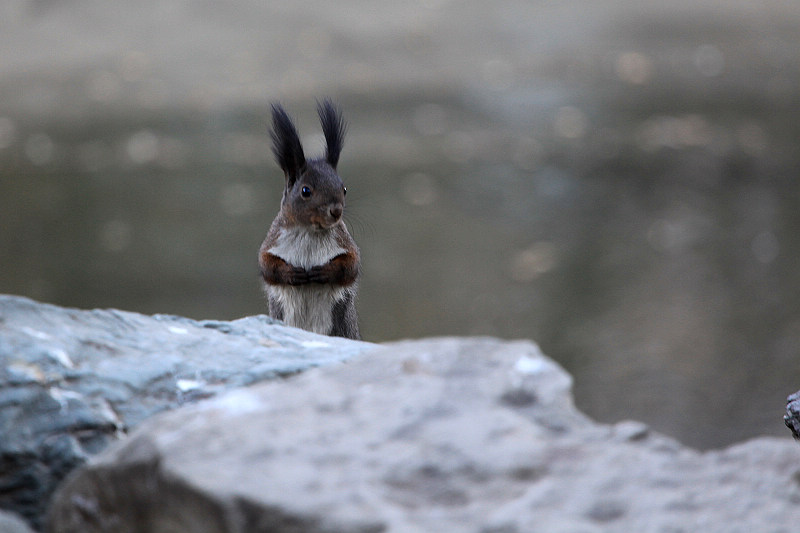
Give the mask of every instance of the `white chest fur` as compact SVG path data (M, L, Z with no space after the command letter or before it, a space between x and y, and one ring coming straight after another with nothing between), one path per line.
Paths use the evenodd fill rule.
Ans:
M313 283L308 285L294 286L272 285L267 287L269 296L280 302L284 312L284 322L289 325L322 334L329 334L332 326L332 314L333 304L344 297L346 288ZM346 251L338 245L333 232L325 232L311 231L300 228L282 229L274 246L267 251L292 265L307 269L324 264Z
M323 265L338 255L347 251L339 246L332 231L318 231L301 228L292 228L290 229L282 229L274 246L267 251L290 264L308 269L315 266Z

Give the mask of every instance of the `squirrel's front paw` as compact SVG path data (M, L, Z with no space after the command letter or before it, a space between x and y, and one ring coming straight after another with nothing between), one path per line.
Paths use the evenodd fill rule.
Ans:
M324 265L319 265L311 268L308 272L308 282L317 283L330 283L330 274Z
M287 277L287 281L289 285L301 285L309 283L309 272L304 269L300 267L293 267L289 273Z

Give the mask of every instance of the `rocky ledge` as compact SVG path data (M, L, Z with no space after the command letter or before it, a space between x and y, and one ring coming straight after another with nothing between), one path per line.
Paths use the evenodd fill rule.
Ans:
M12 510L26 518L34 527L39 528L52 492L65 475L111 443L125 437L129 430L154 414L253 383L288 376L316 366L340 362L375 345L315 335L277 324L264 315L229 322L199 321L168 315L149 316L116 310L76 310L38 303L25 298L0 295L0 509Z
M800 440L800 391L791 394L787 399L786 412L784 416L785 425L789 428L792 434L796 439Z
M45 528L51 532L165 532L178 533L313 532L629 532L792 532L800 521L800 447L791 439L759 438L721 450L699 453L634 421L608 425L595 423L573 407L570 376L530 342L451 338L374 345L312 335L255 317L232 322L197 322L174 317L149 317L116 311L74 311L9 297L0 299L0 354L5 359L0 408L4 468L0 480L1 507L22 513L38 528L30 493L17 490L34 480L55 484L72 467L87 460L68 475L51 500ZM24 476L18 466L31 463Z

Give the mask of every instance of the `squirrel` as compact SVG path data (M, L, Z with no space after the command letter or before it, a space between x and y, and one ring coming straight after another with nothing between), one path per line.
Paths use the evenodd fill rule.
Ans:
M328 99L318 103L317 109L326 143L324 158L306 159L297 131L292 120L280 104L272 104L272 151L285 176L285 183L279 213L273 221L259 252L259 267L265 284L270 316L293 326L321 334L356 339L361 339L355 305L360 274L360 253L342 218L347 190L336 170L344 140L346 126L339 109Z

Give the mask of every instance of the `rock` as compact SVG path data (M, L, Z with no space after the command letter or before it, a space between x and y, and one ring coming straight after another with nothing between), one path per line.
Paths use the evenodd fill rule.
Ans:
M31 533L31 530L23 520L10 513L0 511L0 533Z
M169 531L173 533L328 532L469 532L480 533L547 532L705 532L796 531L800 516L800 452L791 440L757 439L727 449L700 453L649 430L644 424L629 421L612 426L595 423L573 408L570 376L528 342L505 342L489 339L437 339L385 345L342 364L315 369L289 379L244 388L156 416L69 477L54 498L48 521L49 533Z
M793 435L796 439L800 439L800 391L790 395L787 399L786 414L784 417L784 421L786 425L791 431Z
M291 375L311 367L343 361L375 345L325 337L282 326L261 315L229 322L192 320L166 315L149 316L114 310L82 311L38 303L25 298L0 295L0 508L14 510L38 528L53 489L68 472L153 414L245 385Z

